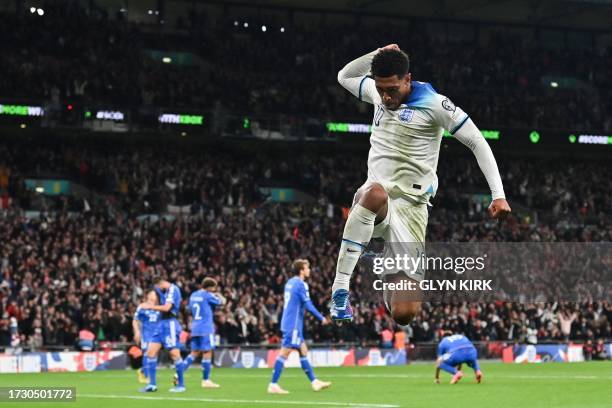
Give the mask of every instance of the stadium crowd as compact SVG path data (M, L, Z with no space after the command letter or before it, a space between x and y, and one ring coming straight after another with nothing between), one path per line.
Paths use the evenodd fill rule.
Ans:
M114 142L83 142L75 139L55 138L49 136L46 140L27 137L14 138L0 146L0 195L10 199L14 206L26 209L81 210L84 203L75 203L71 197L47 201L45 205L37 207L33 202L37 194L25 188L24 181L29 178L47 179L59 178L73 181L107 197L112 209L131 216L168 211L172 207L186 209L189 214L205 213L212 209L220 213L224 207L247 207L262 203L267 198L261 189L268 187L296 188L309 194L322 205L334 208L350 207L354 193L366 178L366 150L358 148L342 152L343 161L336 160L338 151L307 151L297 154L286 149L276 153L234 149L231 143L210 150L210 146L197 147L172 145L155 147L138 144L117 146ZM605 171L610 165L604 160L559 160L552 158L535 160L508 155L497 155L506 193L513 201L529 209L528 215L553 225L553 230L543 227L533 232L530 240L596 241L609 240L612 198L609 194L612 184ZM442 149L438 174L440 188L432 202L435 208L431 215L430 224L443 224L448 221L467 224L463 234L469 234L473 222L486 221L487 187L485 179L472 155L462 147L453 151ZM429 233L432 241L460 240L449 230L432 228ZM571 227L577 225L595 225L596 229ZM582 184L575 180L589 180Z
M150 147L74 140L34 140L25 137L0 144L0 323L0 346L19 344L32 347L73 345L81 329L91 331L98 341L130 342L132 315L155 274L167 274L188 297L205 275L216 278L229 302L215 313L218 331L223 344L278 344L283 285L290 276L289 265L298 256L313 260L310 292L319 310L326 311L345 214L355 190L365 179L365 153L358 150L338 161L335 152L264 152L167 146ZM392 41L406 47L413 61L413 79L432 82L439 91L449 95L480 124L611 130L612 94L607 76L612 56L609 49L544 47L540 41L525 41L502 30L477 42L459 36L429 35L425 21L366 22L370 32L364 38L337 21L304 26L298 24L264 32L243 27L239 15L213 21L201 12L167 24L179 30L169 34L160 28L127 23L123 17L97 8L85 9L79 2L47 1L44 16L32 13L0 14L3 60L0 66L0 96L15 101L44 100L48 112L59 111L65 102L119 106L167 106L302 117L333 118L365 117L369 108L348 97L336 82L336 72L351 59ZM487 220L487 187L473 157L467 154L449 159L445 150L439 163L440 191L433 201L428 233L428 241L561 242L611 242L612 188L607 162L518 159L507 155L497 157L506 191L517 213L501 225ZM474 340L505 340L527 342L554 340L586 341L587 346L612 337L612 303L596 301L535 303L487 302L428 303L405 331L412 342L436 340L445 329L458 329ZM380 300L367 297L359 273L355 281L356 319L350 326L307 324L308 338L318 342L378 343L394 326ZM25 186L27 178L65 179L87 188L85 195L44 196ZM268 187L298 188L312 197L304 203L275 203L266 191ZM194 65L162 64L150 50L188 52ZM548 77L569 78L556 88L549 87Z
M294 258L305 255L313 259L314 271L309 284L313 298L319 309L324 310L334 266L341 223L324 215L321 208L301 208L311 214L297 226L290 225L294 208L277 204L262 209L211 215L202 219L149 222L90 214L49 216L29 220L16 213L4 214L0 226L2 236L10 238L2 242L2 278L0 284L1 342L9 345L9 320L16 317L24 344L35 341L38 328L46 345L72 344L79 330L84 327L97 334L98 340L127 341L131 338L131 316L154 274L167 274L183 289L185 296L194 290L205 275L217 278L229 303L216 314L221 341L229 343L268 344L278 341L278 320L282 305L283 285L290 276L288 266ZM427 305L408 330L411 341L428 341L436 339L442 329L459 328L475 340L525 340L530 328L535 329L539 340L584 340L612 336L610 323L612 308L609 302L590 302L582 304L525 304L496 302L484 304ZM383 329L393 324L380 304L364 300L359 307L355 325L341 327L309 325L310 337L315 341L376 341ZM361 294L356 283L356 297Z
M216 277L229 303L217 312L218 331L223 343L273 344L279 341L278 322L282 307L282 287L290 275L289 266L295 257L307 257L314 262L310 290L317 307L325 312L344 220L342 210L365 175L364 160L357 157L340 163L329 154L300 154L262 153L257 156L236 152L209 153L165 147L76 145L71 147L54 142L33 145L26 140L1 146L0 188L13 199L0 214L0 267L0 345L11 343L11 318L16 320L22 344L35 346L73 344L80 329L89 329L99 340L130 341L132 315L154 274L166 274L182 288L185 299L205 276ZM489 241L510 242L535 241L611 241L610 197L603 192L612 188L605 177L575 188L573 178L586 174L597 175L598 162L564 162L564 173L556 173L554 161L538 163L538 170L547 169L556 177L531 180L532 163L502 156L498 159L509 197L529 209L500 224L486 221L486 204L475 196L488 190L473 158L468 153L440 167L440 193L434 200L428 233L429 242ZM434 341L444 329L459 328L475 340L551 340L612 338L610 302L595 302L530 304L496 302L478 303L428 304L406 331L411 341ZM383 332L394 327L379 299L366 296L358 273L354 293L359 304L354 326L308 324L309 338L315 341L379 342ZM23 210L32 209L35 194L24 187L25 177L45 177L52 173L85 185L105 203L75 210L64 205L42 209L41 216L26 216ZM286 186L285 182L313 195L309 203L276 203L267 198L261 186ZM187 209L187 213L158 218L173 207ZM541 220L561 218L566 222L546 222Z
M368 30L367 37L352 29L356 23L322 20L315 24L296 23L281 32L276 24L264 33L255 20L247 29L243 25L244 17L229 15L217 20L195 12L176 21L155 27L128 23L122 14L95 8L87 9L76 2L48 1L42 17L34 13L0 14L1 49L4 57L0 72L0 95L18 100L45 99L50 113L68 102L117 106L164 106L228 111L267 115L285 114L293 117L342 118L362 117L370 108L349 98L336 82L336 72L350 60L390 42L401 44L411 56L413 79L431 82L438 91L449 96L481 125L492 126L587 129L611 130L612 122L607 112L612 108L612 94L607 76L612 56L610 50L583 43L581 47L548 46L539 38L523 39L501 28L494 34L476 41L472 36L443 34L423 21L390 20L383 22L360 20ZM187 65L162 63L150 50L187 53L192 63ZM549 86L556 81L558 88Z

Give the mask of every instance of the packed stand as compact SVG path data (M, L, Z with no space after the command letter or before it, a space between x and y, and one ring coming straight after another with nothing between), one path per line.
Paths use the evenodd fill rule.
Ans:
M294 258L306 256L313 259L313 273L309 284L313 299L320 310L325 310L335 264L338 237L341 232L341 219L327 217L319 206L299 208L309 215L296 226L290 220L299 215L298 208L276 204L265 208L227 213L211 213L201 219L151 222L113 219L107 216L82 214L75 217L60 215L29 220L17 214L5 214L0 225L2 236L11 237L2 243L2 279L0 283L2 322L2 344L9 345L11 317L16 317L24 345L34 342L39 328L45 345L72 345L79 330L85 328L96 334L99 340L128 341L131 337L131 318L153 275L159 273L166 274L182 288L185 296L194 291L205 275L217 278L229 303L217 312L218 331L224 343L273 344L278 341L278 328L284 284L290 276L289 266ZM456 328L467 333L474 340L522 340L531 326L535 329L539 340L584 340L611 336L610 320L612 308L608 301L581 304L539 305L505 303L442 305L427 305L410 326L410 338L414 341L434 341L442 330ZM320 326L313 321L308 325L309 337L318 342L338 341L375 342L384 328L393 324L380 304L363 301L357 307L356 324L351 326ZM360 295L359 276L355 283L357 303ZM565 314L570 321L567 326L562 322Z
M222 342L230 344L277 344L283 285L289 277L291 260L305 256L314 262L310 289L318 309L325 311L344 221L342 207L349 205L353 193L365 176L364 160L358 156L341 164L328 154L287 155L270 153L255 155L228 151L215 154L168 148L160 149L125 145L120 147L52 144L26 149L18 143L2 146L0 173L3 191L12 194L15 201L0 213L0 235L7 238L0 243L0 344L8 346L17 331L22 345L71 345L81 329L89 329L98 340L131 341L131 316L155 273L165 273L182 288L185 299L206 275L216 278L229 302L215 316ZM564 191L555 222L533 221L529 212L516 215L502 224L487 222L484 203L462 193L486 194L487 188L469 153L440 167L440 194L434 201L428 232L428 241L611 241L610 219L604 217L610 214L609 181L581 186L582 196L573 196L575 178L598 173L601 162L564 162L564 172L545 182L532 180L532 163L511 158L499 160L508 196L524 204L547 206L541 197ZM535 331L537 340L585 340L611 337L610 302L539 304L504 303L427 305L407 330L412 341L433 341L447 328L460 328L475 340L523 340ZM32 194L22 186L27 175L42 175L50 172L75 178L106 199L104 206L75 211L63 206L37 217L29 217L22 211L25 198ZM360 273L355 280L356 324L338 327L307 324L308 338L318 342L377 342L393 325L380 301L367 300L360 290ZM310 204L283 204L271 202L259 188L284 184L292 179L293 186L308 192L315 198ZM189 207L187 214L156 220L141 216L168 212L166 207L145 208L144 201L158 202L149 196L167 196L165 204ZM537 170L554 173L556 163L541 161ZM588 201L593 223L581 213L583 199Z
M221 211L223 207L247 208L261 204L268 199L262 188L271 187L294 188L309 194L320 203L334 208L328 211L339 212L341 207L350 207L355 190L366 180L366 151L360 148L342 152L343 160L336 160L339 153L314 150L297 154L288 147L275 153L236 149L233 142L227 145L203 146L199 145L148 147L138 144L118 146L112 141L81 142L77 140L50 136L45 139L30 137L12 139L0 147L0 196L15 207L31 210L35 209L83 211L83 202L74 202L74 197L66 196L61 200L49 201L44 208L34 206L36 193L25 188L25 179L65 179L85 187L107 200L105 207L126 217L167 212L172 206L188 214L205 213L211 209ZM611 181L606 176L609 163L599 160L526 159L511 155L496 155L506 194L512 202L524 208L525 224L542 223L529 239L533 241L607 241L610 233L609 228L612 212ZM488 186L475 160L466 149L451 153L444 149L440 156L438 193L431 200L434 208L430 217L431 228L429 232L430 241L460 240L451 230L443 228L447 221L453 222L463 234L471 234L470 230L482 228L488 217L486 213ZM594 227L577 229L586 225Z

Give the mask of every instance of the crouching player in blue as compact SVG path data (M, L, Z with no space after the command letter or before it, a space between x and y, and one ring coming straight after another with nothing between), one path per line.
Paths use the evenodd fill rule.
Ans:
M477 359L477 350L469 339L463 335L456 334L454 335L446 335L439 344L437 352L438 357L436 363L435 382L439 384L439 374L441 369L447 372L453 376L451 380L450 384L456 384L464 375L459 367L464 363L474 370L476 380L479 384L482 379L482 374Z
M281 323L282 339L282 347L275 363L271 382L268 387L268 393L275 394L288 394L289 392L281 388L278 384L285 362L293 350L297 350L300 355L301 366L310 381L313 390L318 391L330 387L331 383L318 380L315 376L307 357L308 349L303 338L303 328L304 310L306 309L325 325L330 322L315 307L310 299L308 286L305 281L310 275L310 268L309 261L304 259L298 259L293 262L292 269L297 276L290 279L284 287L284 305Z
M148 363L147 352L149 343L151 342L159 326L160 320L160 313L161 312L149 309L144 309L139 306L137 309L133 319L132 324L134 335L134 342L139 343L143 354L142 361L142 368L138 370L138 379L140 383L148 383L148 376L147 372L148 368ZM144 303L151 305L158 305L158 298L157 294L154 290L150 290L146 294Z
M168 350L171 358L174 362L178 379L178 383L170 392L185 392L183 369L184 366L179 347L179 336L181 332L181 326L178 320L179 312L182 298L180 288L159 276L154 278L153 282L156 292L160 299L160 305L151 305L144 303L139 306L143 309L148 309L157 311L161 313L161 320L158 329L152 339L148 346L147 357L148 363L147 374L149 378L149 384L140 392L153 392L157 391L156 373L157 369L158 354L162 347Z
M217 388L220 386L210 380L210 376L212 368L212 355L215 348L214 307L225 304L225 300L221 294L217 293L217 282L212 278L206 277L202 283L202 288L196 291L190 296L188 307L191 313L191 353L185 360L185 365L184 370L186 371L191 363L201 355L202 359L203 380L201 384L203 388Z

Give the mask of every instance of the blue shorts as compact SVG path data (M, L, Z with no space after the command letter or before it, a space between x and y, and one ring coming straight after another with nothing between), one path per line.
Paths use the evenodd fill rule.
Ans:
M289 348L298 349L304 341L302 331L297 329L293 329L295 330L281 333L283 334L282 339L282 347Z
M442 356L442 358L445 363L454 367L464 363L473 368L476 365L478 356L476 348L470 347L472 348L467 348L459 349L450 353L447 353Z
M154 341L154 332L148 331L146 333L142 335L140 347L143 353L146 353L149 347L150 343Z
M164 348L169 350L179 347L179 337L182 329L180 324L176 318L169 319L165 319L160 321L158 330L152 338L150 343L160 343Z
M191 338L191 351L209 351L215 349L215 337L214 333L209 335L199 336L195 336Z

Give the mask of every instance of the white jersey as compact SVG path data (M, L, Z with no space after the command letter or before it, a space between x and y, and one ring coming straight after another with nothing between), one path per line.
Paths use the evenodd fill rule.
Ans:
M385 107L376 88L374 79L367 75L373 57L377 50L348 64L338 75L339 82L361 100L374 104L374 113L368 161L368 181L381 183L391 198L400 197L419 202L428 201L429 197L435 195L438 185L438 181L436 172L441 142L444 130L453 134L463 127L470 128L470 133L458 139L476 153L481 150L487 170L485 174L492 189L494 198L503 197L503 189L495 161L488 146L467 115L461 108L455 106L446 96L438 94L429 83L415 81L411 81L411 90L406 100L395 111ZM477 136L472 135L474 128ZM493 163L495 169L489 169Z
M383 105L380 96L376 90L373 79L366 77L362 85L362 99L374 104L374 116L370 141L371 145L368 160L368 181L374 181L383 185L391 197L401 196L418 197L436 194L438 183L436 172L443 130L449 130L452 134L467 121L468 115L442 95L436 93L429 83L411 81L412 89L407 99L395 110L390 110Z

